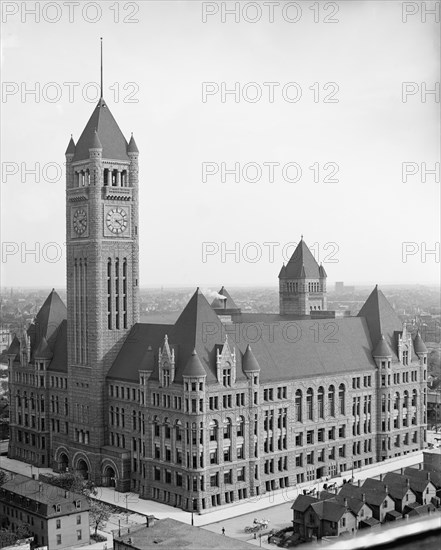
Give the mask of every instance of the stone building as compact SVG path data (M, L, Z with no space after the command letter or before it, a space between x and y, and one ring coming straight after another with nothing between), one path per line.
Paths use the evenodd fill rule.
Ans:
M84 496L20 475L12 475L14 476L0 487L0 528L8 528L14 531L22 524L26 524L33 538L35 546L44 546L49 550L76 547L89 544L89 503Z
M243 314L225 288L211 306L197 289L174 325L138 323L138 153L134 138L126 140L102 97L76 144L71 137L66 153L67 308L53 290L28 331L15 337L8 351L11 399L11 434L8 456L40 466L51 466L58 471L75 470L103 485L115 485L118 491L134 490L144 497L199 512L327 476L423 448L425 441L427 351L419 334L413 341L380 290L376 286L357 316L339 318L326 307L326 271L318 265L303 239L279 275L280 313L271 314Z

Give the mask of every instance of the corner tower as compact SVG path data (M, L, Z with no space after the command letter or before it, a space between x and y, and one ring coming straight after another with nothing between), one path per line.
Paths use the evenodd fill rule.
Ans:
M105 378L130 329L139 320L138 302L139 269L138 250L138 151L133 135L128 144L105 101L101 97L76 145L71 137L66 153L66 214L68 338L67 355L69 386L69 444L86 453L88 457L98 454L105 443L105 428L107 416L105 412ZM85 461L88 467L93 465Z
M312 310L327 310L326 283L327 276L324 267L318 264L302 237L287 265L283 265L279 275L279 306L281 315L309 315Z

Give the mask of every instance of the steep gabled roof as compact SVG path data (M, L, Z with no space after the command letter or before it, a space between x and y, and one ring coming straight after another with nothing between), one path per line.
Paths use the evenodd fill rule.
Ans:
M378 288L377 284L358 313L358 317L364 317L368 325L372 343L378 343L383 334L386 342L393 354L392 357L396 357L397 350L396 333L402 331L402 323L383 293Z
M321 520L333 522L338 522L345 513L346 513L347 509L344 505L340 504L333 499L331 500L324 500L311 504L310 506Z
M102 157L106 159L129 161L127 153L128 144L104 99L100 99L84 129L80 137L76 146L73 161L85 160L89 159L89 148L94 147L95 138L94 135L96 130L98 135L99 141L103 148Z
M231 296L225 288L223 285L218 294L225 297L225 300L218 297L215 298L210 306L214 309L232 310L236 310L241 311L235 303Z
M55 341L53 347L53 356L52 360L49 365L48 370L53 371L67 373L67 320L63 320L60 324L58 328Z
M404 475L410 479L410 484L412 489L417 492L423 492L431 482L436 488L441 488L441 474L435 471L423 470L418 470L414 468L410 467L406 467L404 471Z
M298 511L302 513L304 513L311 504L319 502L320 501L316 498L309 495L299 495L294 502L291 507L292 510Z
M43 304L36 316L33 323L28 330L28 334L31 340L31 359L34 358L35 351L39 348L42 338L45 338L47 344L52 351L58 336L59 328L61 324L67 317L67 309L57 292L53 289Z
M321 276L319 266L313 255L303 239L300 240L283 273L283 267L278 277L290 279L302 278L313 279L319 279Z
M410 483L410 479L408 477L392 472L387 472L383 479L383 482L388 488L390 494L394 499L398 499L402 500L406 493L410 490L414 493Z

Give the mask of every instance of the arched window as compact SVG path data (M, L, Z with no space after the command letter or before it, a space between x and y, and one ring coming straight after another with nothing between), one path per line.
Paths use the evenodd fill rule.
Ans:
M345 386L344 384L340 384L339 389L339 406L340 414L344 415L345 413Z
M244 416L239 416L237 419L237 436L240 437L244 437L245 429L245 420Z
M226 418L224 421L223 434L224 439L231 439L231 427L232 423L230 418Z
M210 441L217 441L218 435L218 422L215 420L211 420L209 426L209 435Z
M318 414L319 418L324 418L324 389L321 385L318 389L317 397L318 403Z
M295 409L296 415L295 420L298 422L302 422L302 390L298 389L295 394Z
M157 416L155 416L153 420L154 432L154 436L159 437L160 435L160 427L159 420Z
M409 405L409 393L406 389L404 392L403 401L403 408L407 408Z
M417 400L418 394L416 389L414 389L412 393L412 400L411 404L412 406L416 406L417 404Z
M383 394L381 398L381 410L384 414L386 411L386 396Z
M313 420L313 392L312 388L308 388L307 393L306 401L307 413L307 419L309 420Z
M398 410L399 408L399 404L400 396L399 392L396 392L394 402L394 410Z
M110 408L110 423L113 427L114 423L114 408L112 405Z
M329 412L330 416L335 416L335 389L334 385L331 385L328 389L328 394Z
M170 439L171 435L171 430L168 418L165 418L164 422L165 430L165 437L166 439Z
M176 441L181 441L182 439L182 424L180 420L176 420L175 425L175 431Z

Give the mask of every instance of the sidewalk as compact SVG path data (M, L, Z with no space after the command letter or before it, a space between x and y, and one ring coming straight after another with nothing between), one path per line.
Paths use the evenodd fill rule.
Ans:
M291 502L305 490L322 490L324 483L336 483L339 487L345 479L351 479L353 470L348 470L338 477L320 481L306 482L298 485L251 498L236 504L223 507L201 515L193 514L194 526L203 526L250 513L256 513L267 508ZM96 499L112 504L118 505L128 511L144 515L153 515L159 519L169 517L190 524L192 518L192 514L177 508L150 500L141 499L137 493L117 493L114 488L99 487ZM375 477L387 472L414 465L422 462L422 450L402 457L393 458L380 463L376 463L353 471L354 481L363 480L368 477ZM0 456L0 468L30 476L35 473L37 478L39 473L53 473L51 469L45 468L38 469L27 464Z

